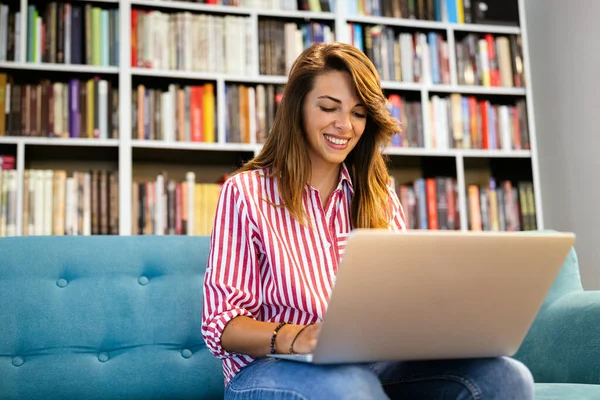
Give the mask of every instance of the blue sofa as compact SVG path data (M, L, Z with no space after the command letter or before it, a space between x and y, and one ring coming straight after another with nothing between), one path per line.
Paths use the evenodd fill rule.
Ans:
M202 309L202 283L208 247L207 237L140 236L136 237L28 237L0 239L0 399L217 399L223 397L223 380L220 362L207 351L200 333ZM542 310L517 356L530 367L537 382L537 399L600 399L600 355L600 293L582 291L577 262L573 251L565 264Z

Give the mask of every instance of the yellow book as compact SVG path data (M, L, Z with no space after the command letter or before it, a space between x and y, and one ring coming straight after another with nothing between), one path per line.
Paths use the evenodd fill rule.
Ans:
M461 24L465 23L464 14L464 9L463 0L456 0L457 18L457 22Z
M95 98L94 83L94 79L90 79L86 82L87 86L87 130L89 139L94 137L94 116Z
M215 106L214 102L215 98L214 93L214 84L210 83L205 83L203 93L204 127L204 141L208 143L215 143L215 127L214 120Z

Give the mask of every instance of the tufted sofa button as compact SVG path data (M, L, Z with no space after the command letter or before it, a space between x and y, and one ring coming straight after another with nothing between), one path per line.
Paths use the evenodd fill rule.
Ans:
M12 359L12 364L17 367L23 365L24 361L22 357L17 356Z
M58 286L62 288L66 287L68 285L68 281L66 279L62 278L61 278L56 281L57 286Z
M182 357L188 359L186 358L190 358L192 355L192 354L191 350L187 349L183 349L181 352Z
M148 278L145 276L140 276L138 279L138 283L143 286L147 285L149 282Z
M99 361L104 363L105 362L109 360L109 355L107 353L103 352L101 352L100 354L99 352L98 359Z

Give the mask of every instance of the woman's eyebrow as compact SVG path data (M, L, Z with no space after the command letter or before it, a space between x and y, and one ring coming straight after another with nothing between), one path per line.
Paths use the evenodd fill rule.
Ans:
M327 95L321 95L323 96L319 96L318 99L325 98L327 98L337 103L341 104L342 102L342 101L334 97ZM361 103L357 103L354 107L360 106L361 107L366 107L365 105Z

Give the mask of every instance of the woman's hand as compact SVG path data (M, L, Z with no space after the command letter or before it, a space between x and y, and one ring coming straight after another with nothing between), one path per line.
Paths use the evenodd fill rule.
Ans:
M290 354L290 347L293 341L293 352L297 354L305 354L312 353L316 346L321 327L321 323L315 323L304 328L304 326L290 326L289 328L285 327L280 330L281 340L277 340L276 349L278 353L286 354Z

